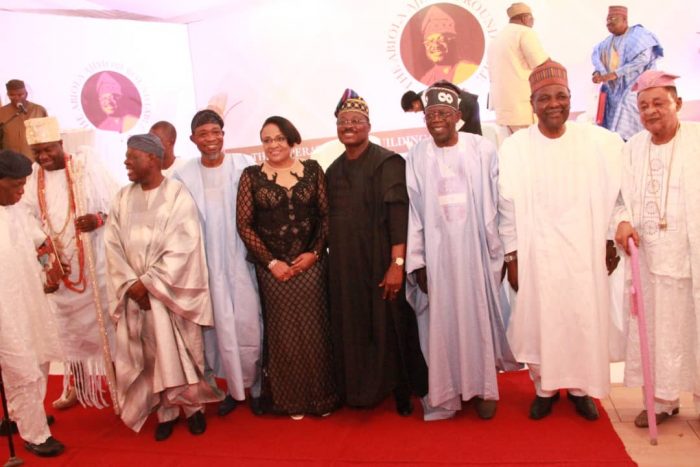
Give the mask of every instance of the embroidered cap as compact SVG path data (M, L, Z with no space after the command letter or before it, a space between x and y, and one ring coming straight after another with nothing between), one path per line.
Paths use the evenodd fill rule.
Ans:
M354 90L347 88L344 92L336 107L334 115L336 118L342 113L351 111L360 113L364 115L369 119L369 110L367 104L364 99L357 94Z
M550 85L557 84L562 85L568 88L568 80L567 71L565 67L559 63L552 60L548 60L533 70L529 77L529 81L532 94L543 87Z
M623 6L609 6L608 16L615 16L619 15L620 16L627 17L628 11L627 7Z
M459 93L455 86L451 83L442 79L432 85L424 91L421 97L425 111L429 108L435 106L446 106L459 111Z
M650 88L659 87L676 87L675 80L680 77L680 76L667 73L660 70L647 70L641 74L637 81L632 87L632 91L638 93Z
M58 121L55 117L30 118L24 122L26 133L27 144L31 146L32 145L44 143L61 141L60 129Z

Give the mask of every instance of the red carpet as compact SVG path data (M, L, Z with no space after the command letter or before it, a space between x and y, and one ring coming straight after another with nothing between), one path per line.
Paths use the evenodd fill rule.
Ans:
M552 415L541 421L530 421L527 416L534 389L526 372L500 375L501 400L496 417L490 421L479 420L472 406L467 407L453 420L425 423L417 402L413 416L405 419L395 414L392 399L372 411L342 409L323 419L308 417L300 421L274 416L255 417L246 406L240 406L225 418L216 417L214 407L209 408L207 433L197 437L190 435L184 422L179 423L170 439L160 443L154 442L155 414L150 418L140 434L132 433L108 410L74 408L64 412L48 411L57 417L52 429L55 437L67 445L65 453L54 459L40 459L25 451L17 437L18 453L27 465L64 466L301 466L394 465L415 466L442 465L499 465L615 466L634 465L602 408L600 421L589 422L576 415L572 404L564 397L556 403ZM49 401L60 392L60 377L51 376L49 386ZM4 462L8 455L7 444L1 440L0 462Z

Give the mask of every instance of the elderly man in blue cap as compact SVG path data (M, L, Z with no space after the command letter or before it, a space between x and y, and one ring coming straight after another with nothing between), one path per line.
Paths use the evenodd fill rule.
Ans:
M222 400L224 395L204 375L204 358L202 328L213 325L213 316L208 284L208 275L200 224L195 203L181 182L162 176L163 145L156 135L146 134L133 136L128 139L125 164L131 184L122 188L115 198L106 227L105 237L108 269L112 291L110 313L116 324L115 368L121 417L125 424L135 431L139 431L151 411L156 410L159 422L155 435L157 441L165 440L171 435L182 408L187 418L189 431L196 435L205 432L204 404Z

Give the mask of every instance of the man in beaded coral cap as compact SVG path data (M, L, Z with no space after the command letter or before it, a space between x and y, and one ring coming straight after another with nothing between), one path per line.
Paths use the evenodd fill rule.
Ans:
M27 180L26 194L22 201L54 245L60 262L67 266L55 292L47 297L55 304L58 333L64 353L65 378L63 395L53 403L56 409L69 408L79 401L85 405L105 407L102 377L106 374L105 355L109 355L109 347L103 339L103 333L111 341L112 329L107 315L108 305L105 279L103 229L112 198L118 187L99 162L99 158L89 146L80 146L72 156L64 150L58 121L54 116L25 121L27 140L38 165ZM105 327L98 323L98 309L102 312ZM96 286L99 300L95 300L92 289ZM91 249L92 261L87 257Z

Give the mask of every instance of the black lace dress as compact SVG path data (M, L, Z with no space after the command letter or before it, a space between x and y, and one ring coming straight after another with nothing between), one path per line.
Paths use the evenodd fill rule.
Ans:
M303 161L303 175L292 173L299 181L289 190L268 179L260 166L247 167L240 178L237 205L237 222L239 233L249 252L249 259L255 263L261 298L264 327L261 406L267 412L287 414L325 414L338 407L339 403L334 376L327 293L327 265L326 246L328 226L328 204L326 194L325 176L317 161ZM274 259L290 264L300 253L315 252L319 258L311 268L285 282L278 281L266 266Z

